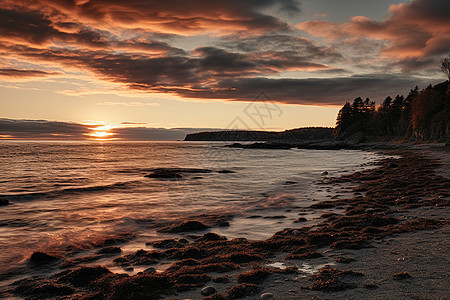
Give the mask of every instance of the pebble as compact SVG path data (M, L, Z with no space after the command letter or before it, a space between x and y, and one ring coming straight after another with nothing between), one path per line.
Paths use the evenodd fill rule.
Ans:
M261 295L260 298L261 299L273 299L274 297L275 296L271 293L265 293Z
M201 294L205 296L209 296L214 294L216 293L216 289L212 286L208 286L206 287L201 290Z
M156 269L152 267L150 267L146 269L142 272L147 274L154 273L156 272Z

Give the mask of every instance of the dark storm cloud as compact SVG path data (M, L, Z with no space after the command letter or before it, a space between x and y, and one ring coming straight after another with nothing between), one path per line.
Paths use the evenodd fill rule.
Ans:
M86 139L86 135L92 131L85 125L75 123L61 122L56 122L41 120L17 120L0 118L0 137L8 137L16 139L59 139L82 140Z
M375 100L382 100L388 95L396 95L402 92L406 93L416 85L424 87L431 83L436 83L436 80L432 81L422 79L414 77L406 77L401 75L379 74L377 75L356 75L349 77L327 78L291 79L246 78L222 80L218 85L219 92L212 92L206 91L200 92L182 91L186 97L215 98L232 99L236 101L253 101L255 97L261 91L265 91L270 97L274 101L285 104L316 105L333 106L340 106L347 101L351 101L357 97L369 97Z
M332 61L334 62L343 59L342 55L336 48L318 45L309 39L295 36L277 34L279 35L267 35L238 39L230 39L221 43L221 46L230 49L245 52L277 52L281 54L284 53L296 53L297 56L301 56L304 59L319 59L327 61Z
M91 140L94 139L88 135L95 131L92 130L97 126L65 122L56 122L44 120L21 120L0 118L0 139L45 140ZM122 128L115 128L108 131L114 135L109 136L115 140L132 141L169 141L182 140L189 133L204 131L218 130L209 128L176 128L172 129L158 128L134 127L124 127ZM123 125L138 125L141 123L123 122Z
M144 56L135 56L112 54L107 52L91 51L84 52L64 50L43 51L38 49L26 48L19 49L23 55L50 61L57 61L71 66L76 65L86 69L90 69L102 78L112 81L128 84L132 88L152 92L162 92L175 93L183 97L206 99L223 99L241 101L251 101L261 90L265 90L276 102L291 104L316 105L333 105L338 106L356 96L378 98L404 90L406 92L417 84L424 86L431 82L416 77L388 74L366 75L356 75L348 77L329 78L285 79L252 78L256 73L260 74L269 70L280 70L285 67L282 60L277 60L273 58L264 60L252 59L244 54L233 54L218 48L209 47L197 50L197 58L183 57L168 57L148 58ZM311 66L316 68L322 66Z
M284 52L246 53L246 54L231 52L216 47L204 47L194 50L194 56L170 56L154 57L143 55L122 53L118 54L104 51L57 49L46 50L24 46L0 45L0 49L34 59L74 66L90 70L104 79L146 89L150 91L170 91L174 88L178 90L182 88L191 89L202 89L213 88L218 79L237 76L241 77L265 74L276 74L289 70L318 70L330 68L325 65L310 62L293 52Z

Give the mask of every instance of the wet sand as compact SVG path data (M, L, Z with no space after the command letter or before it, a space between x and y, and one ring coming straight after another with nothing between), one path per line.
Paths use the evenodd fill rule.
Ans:
M65 299L203 299L261 299L337 299L445 299L449 294L448 284L449 280L449 225L450 181L448 177L448 148L423 146L400 151L388 151L387 154L401 156L382 160L377 168L335 178L324 176L321 183L325 186L352 184L353 197L332 199L314 204L310 207L324 213L316 226L302 228L301 219L290 228L280 231L267 240L251 241L244 239L229 239L212 233L203 234L198 230L227 226L230 216L202 216L163 226L158 230L174 233L174 238L154 244L155 250L140 250L133 254L123 255L115 248L103 248L98 251L117 256L114 262L125 267L147 266L146 271L134 276L113 273L102 267L74 267L48 278L25 280L16 283L2 296L13 295L38 299L61 297ZM33 263L44 268L47 264L57 263L58 258L40 257ZM158 272L150 266L162 261L174 263L164 272ZM341 209L341 213L325 213L327 209ZM179 233L185 233L182 240ZM446 157L441 162L436 159Z

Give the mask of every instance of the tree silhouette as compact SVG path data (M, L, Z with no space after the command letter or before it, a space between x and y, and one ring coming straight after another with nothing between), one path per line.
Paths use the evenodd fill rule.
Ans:
M417 86L409 92L408 96L398 95L393 98L389 97L385 98L381 105L376 107L374 102L367 98L364 100L358 96L353 102L346 102L339 112L334 132L334 136L339 139L347 139L351 140L355 138L364 140L393 139L413 139L427 141L443 141L450 142L450 98L449 83L446 81L434 86L430 85L424 89L420 91Z
M449 79L450 82L450 54L449 57L447 57L441 60L441 65L440 67L442 71Z

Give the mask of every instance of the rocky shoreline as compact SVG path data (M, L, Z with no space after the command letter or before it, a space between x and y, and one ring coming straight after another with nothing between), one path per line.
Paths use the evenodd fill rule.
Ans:
M98 248L98 257L112 256L117 264L129 268L145 266L144 271L132 276L114 273L101 266L79 266L75 263L49 278L28 278L15 282L8 291L3 291L0 296L16 296L31 299L57 298L62 299L238 299L269 299L350 298L353 291L364 292L382 291L386 284L373 279L373 272L366 273L364 268L355 271L348 267L364 260L357 255L374 248L381 242L417 232L448 232L449 223L448 208L450 201L450 180L435 173L440 163L416 150L385 150L386 154L399 156L382 160L377 168L335 178L324 176L319 183L325 186L352 183L357 185L352 190L354 197L324 201L313 204L311 208L319 211L339 207L343 213L323 213L318 226L302 227L301 212L297 223L265 240L255 241L239 238L230 240L213 232L215 227L226 226L233 216L219 215L203 215L168 224L160 224L157 231L175 234L173 238L150 243L156 250L140 250L132 254L121 255L120 241L113 241ZM43 253L34 253L29 263L42 268L65 263L62 258ZM388 274L393 282L407 282L414 286L419 279L409 268ZM157 272L152 266L161 261L173 262L171 266L162 272ZM427 208L438 211L434 214L421 216L412 213ZM315 266L311 272L305 270L304 265ZM445 296L446 290L437 290L437 295ZM410 213L408 218L404 218L402 212Z

